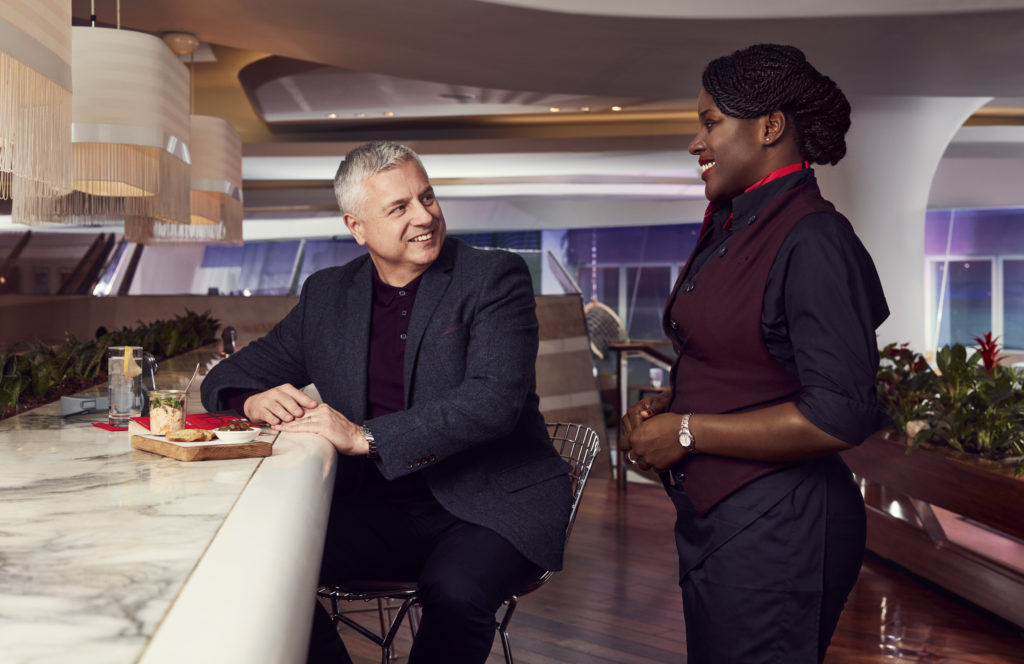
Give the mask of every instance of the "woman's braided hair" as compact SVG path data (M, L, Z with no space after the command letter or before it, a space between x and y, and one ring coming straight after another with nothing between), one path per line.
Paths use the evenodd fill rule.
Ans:
M710 61L702 76L703 88L709 93L720 110L726 115L743 119L759 117L776 110L782 111L795 127L799 152L806 160L820 164L836 164L846 153L845 135L850 126L850 106L844 94L830 78L817 71L806 59L802 51L792 46L769 44L759 44Z

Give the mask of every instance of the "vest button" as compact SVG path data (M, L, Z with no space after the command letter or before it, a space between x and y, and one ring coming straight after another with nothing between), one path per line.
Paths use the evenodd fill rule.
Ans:
M400 340L406 340L407 338L407 334L405 333L400 334Z
M691 282L687 282L684 286L684 291L686 292L690 292L695 289L693 288L695 287L694 282L690 281Z
M681 472L674 472L673 475L674 482L677 484L682 484L685 480L685 473Z
M752 215L748 218L747 223L748 225L753 224L756 220L757 219L756 215Z
M727 247L723 246L716 252L719 257L723 257L727 252Z

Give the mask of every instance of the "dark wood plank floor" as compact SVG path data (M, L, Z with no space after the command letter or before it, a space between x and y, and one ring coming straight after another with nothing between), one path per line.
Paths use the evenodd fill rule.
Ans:
M632 484L624 496L618 494L611 480L591 478L567 552L566 567L537 592L522 599L510 628L513 651L518 664L648 664L686 661L680 595L676 580L677 564L671 530L673 511L660 487ZM969 664L1024 664L1024 632L879 559L868 556L835 636L826 664L862 664L914 662ZM342 632L357 664L379 662L379 649L343 627ZM408 652L409 639L405 633L399 640L400 663ZM489 663L502 662L501 647L496 640Z

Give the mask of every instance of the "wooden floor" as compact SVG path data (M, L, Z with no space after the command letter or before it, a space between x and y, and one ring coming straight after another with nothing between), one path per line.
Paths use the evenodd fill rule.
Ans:
M686 661L676 557L672 535L673 511L660 487L632 484L624 496L618 494L611 480L591 478L566 554L565 568L538 591L522 599L510 627L513 652L518 664L648 664ZM879 559L868 556L826 658L826 664L862 664L911 662L981 664L1024 663L1024 632ZM344 627L342 631L356 664L380 662L379 649ZM399 662L405 661L409 643L405 631L399 641ZM502 663L501 647L497 639L488 663Z

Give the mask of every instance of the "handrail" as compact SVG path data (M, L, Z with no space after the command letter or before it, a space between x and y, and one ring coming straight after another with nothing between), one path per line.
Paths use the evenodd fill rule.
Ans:
M627 365L630 357L645 357L653 363L665 368L670 368L676 360L648 344L636 342L617 342L608 344L608 349L615 352L617 357L616 385L619 396L619 418L628 410L628 392ZM622 462L622 454L616 454L616 479L619 491L624 491L626 487L626 479L627 465Z

